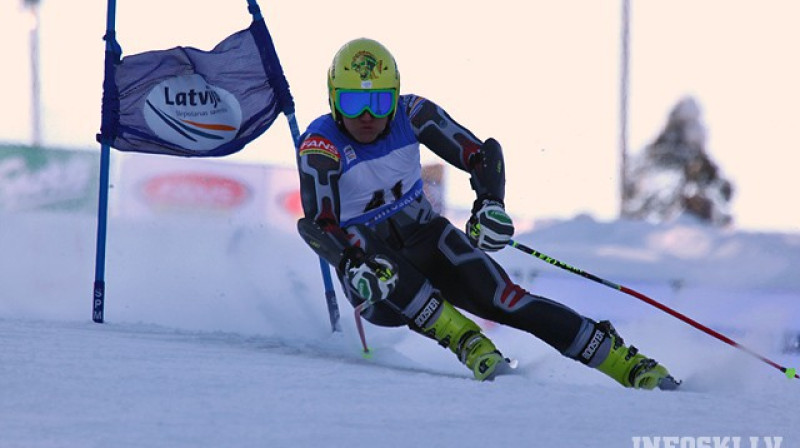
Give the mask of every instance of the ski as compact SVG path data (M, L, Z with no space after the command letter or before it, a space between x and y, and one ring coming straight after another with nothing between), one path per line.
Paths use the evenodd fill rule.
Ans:
M492 381L498 376L502 376L506 375L513 374L517 368L519 364L518 360L513 358L504 357L503 362L499 363L492 374L482 381Z
M678 387L682 384L682 380L676 380L672 375L668 375L665 377L660 379L657 387L661 390L669 391L678 389Z

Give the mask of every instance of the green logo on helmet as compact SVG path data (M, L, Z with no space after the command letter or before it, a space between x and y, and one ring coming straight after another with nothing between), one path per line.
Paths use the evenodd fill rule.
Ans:
M384 68L383 65L383 61L378 61L373 54L367 51L359 51L353 58L350 67L359 74L362 81L370 79L376 79L382 72Z

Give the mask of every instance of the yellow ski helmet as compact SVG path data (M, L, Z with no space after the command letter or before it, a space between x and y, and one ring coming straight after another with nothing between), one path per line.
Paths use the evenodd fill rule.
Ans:
M328 72L329 103L334 120L344 116L355 118L366 110L376 117L387 117L391 119L395 116L400 86L400 75L393 56L383 45L373 39L360 38L351 41L342 46L335 55Z

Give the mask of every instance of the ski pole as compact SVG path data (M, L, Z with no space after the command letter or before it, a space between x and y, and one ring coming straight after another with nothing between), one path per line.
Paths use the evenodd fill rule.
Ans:
M372 355L366 341L366 336L361 317L361 312L373 304L369 301L365 301L355 307L354 311L354 315L357 329L362 345L363 350L362 355L363 357L368 358Z
M533 256L552 265L632 296L671 315L696 328L750 355L779 370L789 378L800 378L795 368L787 368L765 357L722 334L705 326L683 314L639 292L625 286L609 281L560 261L512 240L508 244L516 249Z

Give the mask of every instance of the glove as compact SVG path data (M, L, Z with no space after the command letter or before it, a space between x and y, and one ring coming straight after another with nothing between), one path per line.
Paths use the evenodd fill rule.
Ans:
M498 201L490 199L479 200L475 203L471 217L467 223L466 230L468 237L473 245L485 251L496 251L501 249L507 245L514 233L514 229L512 221L505 211L502 203Z
M384 300L388 297L395 288L398 280L397 267L390 259L383 255L377 254L367 256L360 248L355 251L349 250L345 261L344 274L348 282L358 294L362 298L370 304Z

